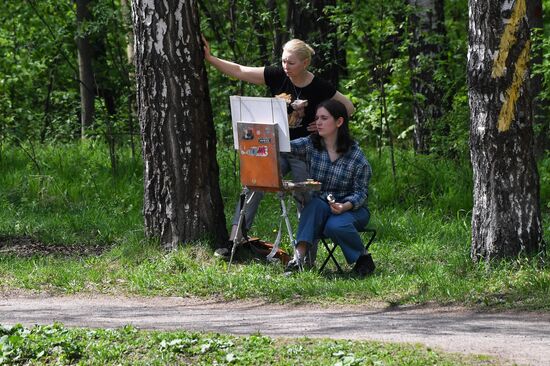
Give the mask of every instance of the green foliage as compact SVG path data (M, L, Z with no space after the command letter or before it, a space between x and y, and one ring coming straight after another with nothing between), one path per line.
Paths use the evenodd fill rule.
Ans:
M385 2L353 2L340 4L327 10L332 20L339 25L339 29L342 33L341 38L347 39L346 43L349 81L345 83L347 89L351 91L352 100L358 109L354 117L354 131L357 137L362 138L370 136L370 140L378 145L387 141L387 130L391 128L395 136L411 125L409 81L407 63L407 45L404 33L403 2L390 0ZM388 114L384 120L382 114L385 101ZM349 14L370 14L370 16L349 16ZM386 96L382 95L382 85L384 85Z
M212 54L221 58L231 60L242 65L263 66L279 61L279 59L272 59L272 47L262 53L258 43L261 38L270 37L270 32L278 32L275 18L279 14L271 14L265 7L265 3L259 5L257 1L245 0L230 3L224 2L201 2L201 30L211 46ZM209 87L215 125L219 141L223 144L232 145L231 119L229 109L229 95L269 96L264 87L260 87L237 80L230 79L210 66L208 72ZM231 21L227 21L226 15L230 17Z
M539 160L540 188L541 186L541 203L542 209L544 213L550 213L550 153L547 153L544 159ZM546 227L545 230L546 233L550 232L550 227Z
M434 126L431 150L439 156L453 159L460 161L469 158L469 129L470 121L467 90L464 88L457 91L452 100L452 105L450 111L442 117L440 123Z
M86 35L92 43L94 50L93 62L94 76L97 90L96 111L96 121L88 135L110 138L114 135L125 135L131 133L134 112L131 105L135 94L134 81L130 75L133 71L126 54L127 38L132 31L128 19L124 19L121 5L111 0L96 0L91 3L92 20L84 22L81 30L76 35ZM117 138L123 142L127 139Z
M182 364L205 365L350 365L423 365L427 364L450 365L487 365L491 360L481 356L458 356L419 346L409 345L399 345L387 343L302 338L294 340L274 339L259 334L242 337L217 334L180 331L175 332L141 331L129 325L119 329L92 329L66 328L61 323L28 328L18 325L11 327L0 327L0 364L21 365L71 365L75 364L98 365L178 365Z
M94 19L85 23L82 29L77 30L74 2L36 1L7 2L0 16L0 121L0 140L16 143L54 141L68 142L80 137L80 126L79 73L75 38L84 35L89 36L94 48L94 86L97 96L95 123L87 134L125 142L135 123L131 104L134 97L133 82L130 78L125 51L127 34L130 30L122 18L119 1L97 0L90 2ZM109 97L109 108L104 104Z
M547 141L550 140L550 129L548 126L547 118L550 114L550 37L550 28L545 33L543 29L534 29L532 35L532 43L533 41L532 55L541 55L541 62L533 64L532 71L532 77L540 77L542 82L540 94L536 96L536 100L540 107L540 111L535 111L540 114L535 116L535 121L541 121L543 122L534 126L536 135L545 134L547 135Z
M80 136L78 66L75 41L77 36L87 35L95 46L94 68L98 94L95 123L88 132L89 136L106 139L113 147L128 143L129 135L137 131L133 102L135 93L131 67L127 64L126 48L131 28L128 14L123 14L120 1L96 0L91 2L92 19L77 29L74 3L49 1L8 2L0 16L0 111L0 140L19 142L43 140L67 142ZM409 55L411 40L409 25L410 9L402 0L382 1L335 1L335 6L326 6L318 22L327 20L328 28L325 35L311 29L307 40L322 55L336 42L345 52L345 58L328 56L311 69L318 75L336 62L341 72L339 90L351 98L357 108L353 123L355 135L361 140L380 148L389 144L389 132L396 138L395 144L402 148L410 148L413 128L411 78ZM199 2L201 13L201 29L210 43L214 54L241 64L257 66L279 63L280 50L273 50L276 36L286 42L293 29L287 29L288 2L276 1L272 10L267 2L254 0L235 1ZM468 14L466 1L445 1L445 39L433 40L444 44L434 66L434 82L442 89L441 102L446 113L440 120L431 122L433 142L430 152L456 160L464 156L468 145L468 114L466 72ZM229 79L210 68L209 83L215 124L220 143L228 147L231 143L231 136L228 96L232 94L265 96L265 88ZM533 51L543 54L543 63L533 66L533 73L543 77L543 87L538 99L542 107L540 121L549 114L548 61L550 53L549 28L545 23L545 29L533 35ZM311 2L302 1L293 5L306 12L312 12ZM545 0L543 8L546 16L550 7ZM538 134L545 133L541 124L536 126Z
M69 120L75 121L78 110L78 94L74 92L65 95L59 95L59 91L66 91L74 81L74 73L78 74L76 62L72 58L75 48L73 43L74 25L70 17L71 9L66 3L44 2L7 2L0 16L0 68L0 127L0 137L22 141L39 138L43 123L48 118L45 111L49 87L57 95L51 95L50 113L55 114L55 118L62 121Z
M419 156L410 151L398 150L396 156L398 174L395 180L392 175L387 173L391 161L387 150L383 150L382 154L370 154L369 160L375 173L370 186L369 199L373 206L375 211L389 207L393 207L406 210L411 209L428 210L448 217L452 217L461 212L470 212L472 205L472 172L466 157L462 156L458 162L433 156Z

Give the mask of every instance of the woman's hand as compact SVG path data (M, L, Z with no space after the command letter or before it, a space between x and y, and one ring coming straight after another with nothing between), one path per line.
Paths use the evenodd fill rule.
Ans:
M212 57L210 48L209 44L204 36L204 35L201 34L201 36L203 43L204 58L208 61L210 60L210 57Z
M331 212L336 215L341 214L351 209L352 208L352 204L350 202L340 203L336 203L336 202L330 204Z
M265 84L264 73L264 67L250 67L241 65L212 55L209 44L203 35L201 34L202 42L203 40L204 59L222 73L231 77L248 82L260 85Z
M307 131L311 133L316 133L318 131L317 126L315 121L311 122L307 127Z

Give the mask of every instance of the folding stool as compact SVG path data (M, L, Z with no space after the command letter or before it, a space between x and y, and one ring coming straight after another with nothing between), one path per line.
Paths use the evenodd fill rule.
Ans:
M328 238L322 237L320 240L327 251L327 256L320 268L318 272L322 272L331 258L339 273L344 273L340 265L334 256L334 252L338 246L337 244L329 240ZM357 231L361 234L363 233L370 233L370 238L365 247L365 252L368 252L368 250L375 238L377 233L375 229L370 229L364 228Z

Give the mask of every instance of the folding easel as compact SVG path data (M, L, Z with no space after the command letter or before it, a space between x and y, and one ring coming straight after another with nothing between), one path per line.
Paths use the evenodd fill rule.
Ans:
M260 98L231 96L231 105L235 148L237 148L240 162L240 178L243 188L243 192L250 191L249 197L241 200L241 208L237 225L237 234L234 239L228 268L231 264L237 247L249 238L244 235L240 236L244 224L244 218L247 206L256 192L277 192L280 201L281 211L278 234L272 250L267 256L267 260L273 259L278 250L282 235L282 226L284 221L289 238L294 246L295 241L284 197L287 192L320 189L320 183L311 180L297 183L283 181L280 168L280 155L281 147L286 151L290 151L290 146L286 104L283 100L275 98Z

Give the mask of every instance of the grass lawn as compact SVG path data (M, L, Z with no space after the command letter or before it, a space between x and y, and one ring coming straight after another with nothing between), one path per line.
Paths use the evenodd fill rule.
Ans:
M0 249L0 290L19 289L60 293L92 292L141 295L221 297L229 299L262 298L277 302L360 303L372 301L393 304L416 304L430 302L471 306L546 310L550 308L550 269L543 256L496 263L472 263L469 256L471 208L471 173L468 164L397 152L397 178L393 179L387 157L367 150L374 172L370 193L370 204L373 215L371 225L379 231L371 250L377 266L375 274L365 279L359 279L329 271L319 275L316 271L308 271L289 277L282 276L282 266L251 260L238 261L228 272L227 263L212 256L212 247L207 240L183 246L175 252L165 253L153 242L144 238L142 224L142 173L140 160L132 161L127 150L121 150L119 168L116 174L111 173L106 147L93 141L86 144L37 147L34 162L21 149L4 147L0 162L0 237L28 237L52 247L95 247L102 254L70 256L57 255L21 257ZM233 152L220 150L222 193L225 199L226 218L230 220L234 202L240 189L232 164ZM273 241L280 214L276 197L269 195L263 202L252 234ZM549 232L549 203L550 158L540 163L544 227ZM284 245L290 250L287 237ZM345 262L338 251L341 263Z

